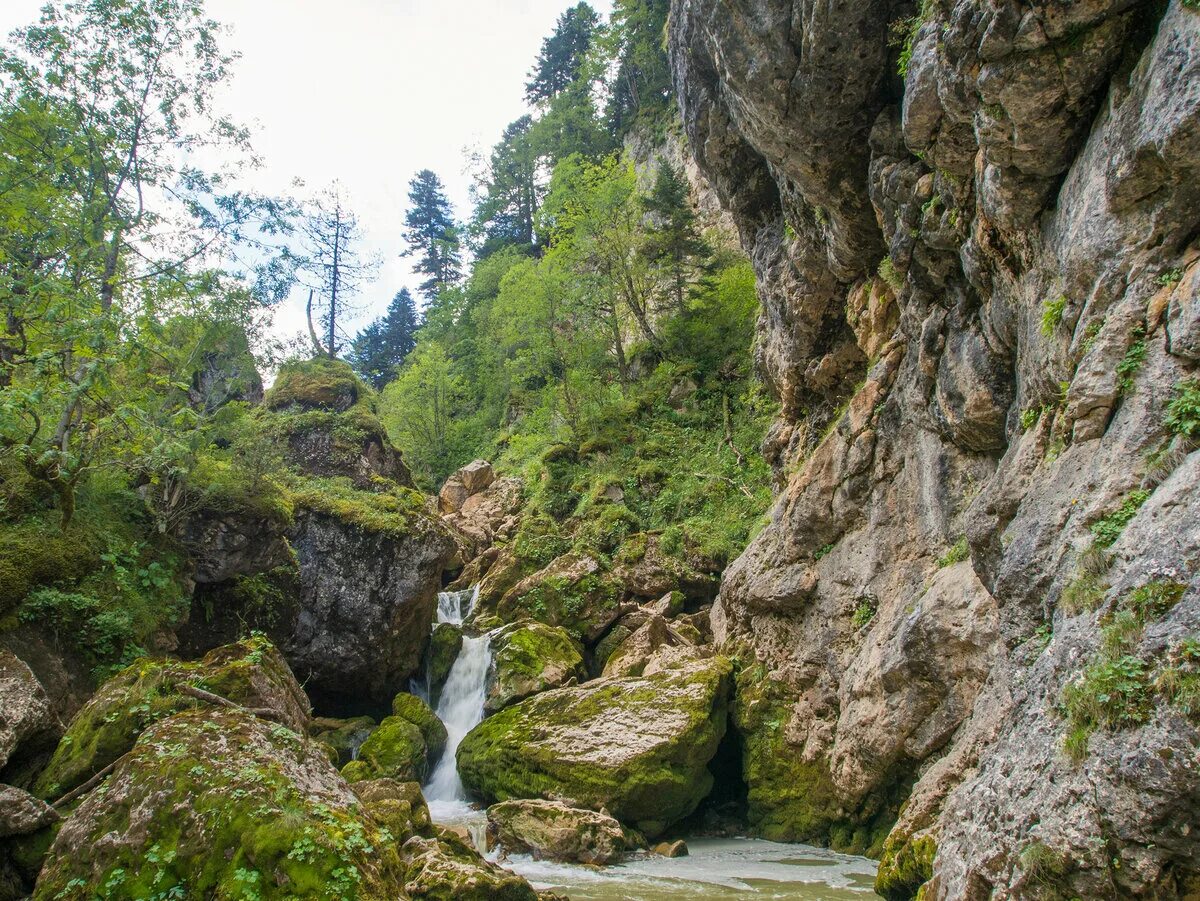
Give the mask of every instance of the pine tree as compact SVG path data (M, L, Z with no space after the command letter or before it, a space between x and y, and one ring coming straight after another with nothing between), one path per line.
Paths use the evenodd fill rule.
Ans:
M526 99L534 105L552 100L576 81L581 75L596 32L599 19L597 13L586 3L582 2L563 13L558 20L553 34L545 39L526 86Z
M641 200L643 208L650 218L642 251L650 262L663 272L668 290L678 310L683 310L687 293L696 276L706 269L711 258L711 249L698 231L695 214L691 208L688 183L670 163L665 163L659 168L652 192Z
M664 46L664 33L671 0L616 0L612 16L617 72L612 84L606 109L606 116L611 134L618 139L622 138L640 113L665 109L668 105L671 88L669 63Z
M538 159L531 136L533 121L530 116L523 116L506 127L501 140L492 151L483 190L476 212L475 226L483 232L485 240L479 256L485 256L509 244L530 248L534 242L534 221L544 190L538 183Z
M385 315L374 320L356 336L352 343L352 349L349 358L356 371L377 389L381 389L396 377L397 369L415 346L417 329L419 325L417 310L411 295L407 289L402 289L393 298Z
M408 245L402 256L420 256L415 270L429 277L417 289L428 300L433 300L442 290L455 284L461 279L461 240L442 182L433 171L426 169L417 173L410 182L409 198L411 206L405 217L404 239Z

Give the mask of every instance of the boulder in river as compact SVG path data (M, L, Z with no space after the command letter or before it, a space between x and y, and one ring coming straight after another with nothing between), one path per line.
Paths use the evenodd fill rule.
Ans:
M596 865L606 865L619 862L631 852L643 848L645 843L640 835L622 826L616 819L602 812L572 807L561 802L536 799L502 801L487 810L489 840L497 843L508 853L530 853L535 859Z
M707 767L724 735L731 669L729 660L717 656L642 678L605 679L539 693L484 720L463 739L456 755L463 783L471 794L491 803L517 798L565 799L583 807L604 808L620 821L654 838L673 822L691 813L708 793L714 781Z
M492 636L493 674L488 689L485 711L490 713L542 691L563 686L573 678L581 681L587 677L580 647L564 629L535 622L526 622L507 627Z

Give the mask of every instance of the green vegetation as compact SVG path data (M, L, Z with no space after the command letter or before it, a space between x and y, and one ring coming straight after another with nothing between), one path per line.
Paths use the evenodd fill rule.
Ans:
M932 0L923 0L917 15L907 18L898 20L890 24L889 46L899 49L897 71L901 78L906 78L911 60L914 44L923 23L928 19L932 12Z
M970 556L970 551L966 536L962 536L955 543L946 553L939 557L937 563L940 569L967 560Z
M1200 437L1200 380L1192 379L1178 382L1174 385L1171 399L1168 403L1165 424L1172 433L1188 439Z
M1119 538L1125 527L1134 517L1140 508L1150 496L1151 492L1146 490L1138 489L1127 495L1118 508L1102 517L1091 525L1090 529L1095 539L1096 544L1101 548L1110 547Z
M891 257L887 255L880 263L878 267L878 276L891 288L893 292L898 294L903 288L904 280L903 276L896 270L895 265Z
M870 596L866 596L860 599L852 616L851 622L855 629L860 629L867 625L873 619L877 612L878 606L876 599Z
M1148 719L1154 705L1156 693L1190 713L1197 695L1196 659L1187 641L1177 647L1166 665L1154 676L1154 663L1136 654L1146 624L1167 614L1182 596L1186 586L1175 582L1157 580L1143 584L1121 598L1115 611L1105 618L1101 634L1100 652L1062 692L1061 707L1068 726L1063 748L1071 759L1080 760L1086 756L1091 735L1099 728L1114 730L1142 725Z
M1038 887L1043 894L1053 899L1068 899L1073 897L1073 893L1064 894L1063 883L1070 870L1070 861L1065 855L1053 850L1041 841L1033 841L1023 847L1019 855L1021 871L1029 882Z
M1065 294L1061 294L1054 298L1048 299L1043 302L1040 328L1042 335L1048 338L1052 337L1063 321L1067 298Z
M1163 287L1174 285L1181 281L1183 277L1183 269L1176 267L1159 274L1155 279L1155 283ZM1185 6L1189 4L1185 0ZM1195 1L1200 3L1200 0Z
M1147 347L1144 336L1144 327L1139 325L1134 331L1134 339L1116 369L1118 391L1123 394L1130 392L1133 388L1135 378L1144 363Z
M925 835L914 838L907 836L889 836L884 845L874 886L876 894L892 901L908 901L918 895L919 888L932 877L933 864L937 849L933 836Z

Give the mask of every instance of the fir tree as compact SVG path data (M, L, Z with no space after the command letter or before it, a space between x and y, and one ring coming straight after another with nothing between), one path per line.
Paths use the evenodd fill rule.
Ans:
M695 215L691 207L688 184L681 174L667 162L659 168L652 192L641 200L643 208L650 218L642 251L650 262L663 272L668 290L678 310L682 310L690 286L699 274L705 271L711 258L711 249L698 231Z
M612 84L606 109L606 116L611 134L618 140L623 137L640 113L665 110L671 90L669 62L664 47L664 33L670 5L669 0L616 0L612 16L617 72Z
M429 277L417 289L426 299L433 300L442 290L455 284L461 279L461 241L442 182L434 172L428 169L418 172L410 182L409 198L411 206L405 217L404 239L408 245L402 256L420 256L415 270Z
M485 240L480 255L485 256L511 243L528 248L534 243L534 221L544 190L538 183L538 158L531 136L533 121L530 116L523 116L506 127L501 140L492 151L475 219L476 228L482 231Z
M534 105L552 100L569 87L580 77L597 29L598 15L587 3L582 2L563 13L558 20L554 33L545 39L526 87L526 99Z
M378 390L382 388L396 377L397 369L415 346L417 329L420 325L415 304L408 290L403 288L393 298L385 315L374 320L356 336L352 344L350 361L358 373Z

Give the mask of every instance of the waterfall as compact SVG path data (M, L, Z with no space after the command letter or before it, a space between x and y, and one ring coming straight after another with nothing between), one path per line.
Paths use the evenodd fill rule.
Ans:
M465 802L465 792L457 771L456 750L464 736L483 719L490 657L490 636L486 634L475 637L464 636L462 647L441 690L436 713L446 727L448 738L443 755L423 791L429 803ZM471 591L444 592L439 595L438 622L461 624L470 613L479 593L477 587Z

